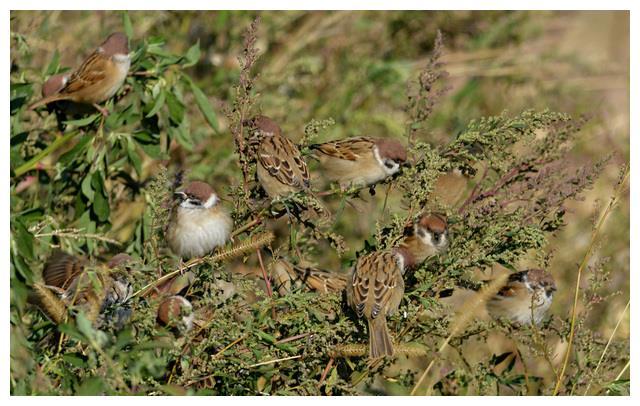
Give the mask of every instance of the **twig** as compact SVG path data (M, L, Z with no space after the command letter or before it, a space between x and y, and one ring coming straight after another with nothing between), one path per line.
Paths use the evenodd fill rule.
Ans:
M334 358L332 357L327 364L325 368L317 385L319 388L323 383L334 362Z
M598 371L599 368L610 345L628 309L630 304L630 300L629 300L618 320L616 325L612 332L604 349L594 371L588 384L582 396L586 396Z
M43 237L49 237L53 236L70 238L79 239L81 238L94 239L110 243L116 245L121 245L121 243L117 241L107 237L100 235L92 233L81 233L83 229L75 229L72 228L68 229L55 230L51 232L43 233L38 233L33 236L38 238Z
M625 184L629 176L629 167L627 166L617 187L606 208L600 218L596 226L593 230L588 248L578 269L571 318L570 330L567 347L562 367L553 392L554 396L558 394L568 363L574 338L577 314L581 279L582 273L587 264L595 245L596 240L605 221L620 197Z
M301 358L303 356L301 355L297 355L293 356L284 358L267 361L255 364L248 366L249 368L276 363L279 362L284 361Z
M31 170L35 168L38 164L43 159L54 152L61 147L66 144L69 139L78 134L78 131L72 131L62 136L57 138L46 148L37 154L31 159L27 162L22 165L15 170L15 177L18 177Z

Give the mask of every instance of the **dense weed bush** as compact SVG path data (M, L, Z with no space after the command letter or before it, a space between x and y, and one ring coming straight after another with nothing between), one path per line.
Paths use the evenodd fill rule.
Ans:
M449 96L445 66L441 65L443 35L420 25L415 16L394 12L384 16L391 44L379 60L364 42L346 59L342 45L335 43L335 55L297 55L313 35L327 35L352 13L301 13L289 38L276 34L278 45L265 55L260 48L263 32L277 29L278 15L266 25L255 19L241 33L226 12L216 14L214 35L198 20L187 37L194 39L185 52L172 51L164 36L135 37L136 14L123 14L121 29L129 36L134 59L124 87L106 106L111 113L106 118L98 113L72 117L25 110L47 76L64 71L57 52L41 72L28 64L32 40L12 30L11 123L11 388L12 394L300 394L304 395L380 393L399 394L628 394L628 381L622 377L629 360L629 342L602 336L584 322L611 293L606 287L611 277L606 259L589 260L598 247L601 225L627 190L628 168L623 168L610 202L596 209L589 247L575 274L588 284L578 284L572 309L549 316L541 326L515 326L481 316L482 293L453 308L440 299L440 292L474 286L497 275L492 271L512 272L527 266L548 267L554 253L549 243L566 225L567 202L580 198L597 180L609 157L576 166L567 165L566 156L574 147L588 119L543 109L507 112L452 125L448 142L431 143L429 121L441 121L436 108ZM399 311L388 323L400 351L398 358L370 361L366 357L366 328L347 307L341 293L319 294L300 284L288 291L279 289L275 278L265 279L273 260L283 258L345 273L358 255L395 246L407 226L424 210L447 213L452 241L446 254L433 258L405 277L406 293ZM245 120L260 112L274 117L308 157L311 142L357 134L350 122L370 121L366 130L383 129L408 145L411 167L373 188L342 190L333 186L269 202L255 181ZM156 324L158 299L149 294L150 287L185 269L165 246L164 233L171 193L187 179L212 181L227 200L236 231L234 243L212 256L186 264L196 276L186 295L195 307L196 327L186 334ZM120 251L135 257L126 274L135 294L128 304L132 313L125 326L88 317L82 310L62 308L58 324L27 301L41 286L41 267L55 247L90 258L88 269L97 275L107 272L101 264ZM446 42L491 47L527 34L516 30L526 13L464 17L444 29ZM211 41L223 49L242 44L239 61L211 53ZM415 78L399 60L428 54ZM325 212L316 219L287 215L303 205ZM205 93L200 77L212 71L217 86ZM404 107L391 114L376 114L386 105L397 106L400 99ZM285 111L277 105L285 98L301 108ZM291 126L302 117L313 117L303 126ZM60 306L55 297L44 300L52 307ZM406 81L404 96L395 91ZM468 27L461 35L456 24Z

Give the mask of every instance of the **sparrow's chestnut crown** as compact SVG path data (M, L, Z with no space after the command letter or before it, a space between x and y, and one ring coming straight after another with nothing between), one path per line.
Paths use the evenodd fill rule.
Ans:
M426 229L434 234L441 234L445 232L447 228L447 219L443 215L435 213L424 215L419 219L418 224L421 227Z
M398 141L394 139L388 139L385 138L376 140L376 145L378 148L379 153L382 159L389 159L399 163L405 162L407 159L407 153L405 147Z
M551 274L542 269L529 269L526 274L527 281L531 284L535 286L542 286L545 290L552 292L557 290L556 286L555 281Z
M212 187L208 184L204 182L200 181L192 181L186 188L181 191L187 198L197 199L201 202L205 202L215 193Z
M277 123L268 117L263 115L259 115L245 122L245 124L249 125L262 132L266 134L281 135L281 130Z
M118 54L125 55L129 54L128 37L123 33L119 32L115 32L110 35L101 45L100 47L105 54L109 56L117 55Z

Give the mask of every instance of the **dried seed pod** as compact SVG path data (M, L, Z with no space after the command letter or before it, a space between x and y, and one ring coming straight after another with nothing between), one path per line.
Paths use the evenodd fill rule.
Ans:
M160 304L158 308L157 318L160 324L170 327L176 328L182 332L187 332L192 329L194 319L193 308L190 302L182 296L172 296L163 300Z

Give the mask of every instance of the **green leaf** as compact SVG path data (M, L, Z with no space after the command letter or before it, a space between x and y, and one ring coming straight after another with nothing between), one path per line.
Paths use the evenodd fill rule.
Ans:
M199 40L193 46L189 48L189 49L185 55L184 59L186 59L186 63L183 64L183 67L189 67L194 65L199 61L201 53L200 51Z
M101 113L97 113L81 119L76 120L64 121L64 125L65 124L69 126L83 127L93 123L95 121L100 117L101 117Z
M78 388L75 394L82 396L93 396L103 394L105 390L106 386L101 377L90 377L82 382Z
M193 93L197 104L200 110L208 123L217 134L219 132L218 128L218 124L217 117L209 102L207 97L202 91L189 77L185 75L185 77L188 82Z
M168 107L170 120L177 125L181 124L183 121L185 109L184 105L173 92L166 92L166 103Z
M67 166L75 157L79 153L84 150L84 149L92 139L94 137L90 134L87 134L79 140L79 141L72 149L65 153L60 157L59 162L62 166Z
M145 117L148 118L153 116L164 106L165 100L165 93L164 89L162 89L159 95L155 100L154 104L150 111L149 111Z
M133 38L133 34L134 34L132 25L128 11L124 11L123 14L123 24L125 32L125 33L129 39Z
M101 194L97 194L93 204L94 211L98 217L101 222L106 222L109 218L110 211L107 199L103 196Z
M80 368L84 368L88 365L86 365L86 360L77 354L64 354L62 357L64 361L65 361L76 367Z
M26 227L20 220L14 222L15 233L14 237L16 242L19 254L28 259L33 260L34 258L34 253L33 249L34 239L32 234L28 231Z
M83 180L81 184L81 190L84 196L86 196L91 202L93 199L95 194L93 188L92 190L91 183L92 179L91 176L86 176Z
M54 74L58 71L60 62L60 55L58 51L59 50L55 50L53 57L49 64L45 70L44 74L45 76L49 76Z

